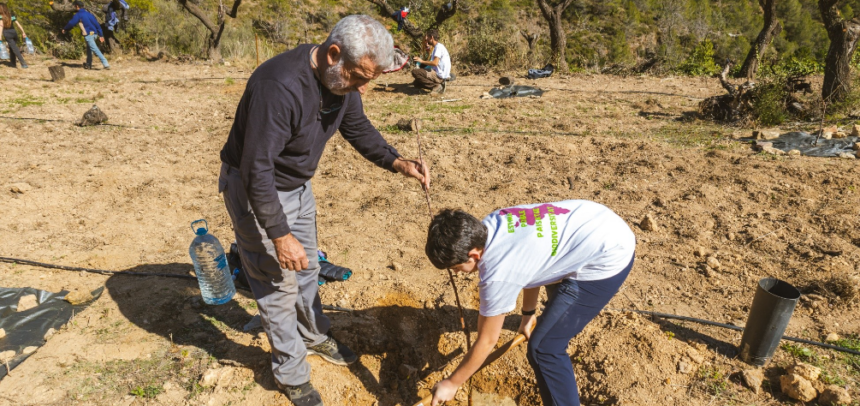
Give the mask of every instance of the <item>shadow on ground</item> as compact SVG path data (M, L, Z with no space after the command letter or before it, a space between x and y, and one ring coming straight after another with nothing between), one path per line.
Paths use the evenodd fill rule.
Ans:
M428 309L394 305L375 307L351 312L325 311L332 321L332 332L335 337L361 355L374 355L381 366L369 366L359 362L349 367L349 371L357 377L368 392L385 405L419 401L415 383L462 354L459 343L463 341L456 306L440 305ZM258 346L237 342L244 327L251 319L254 312L245 309L235 299L221 306L209 306L202 303L196 281L188 279L115 275L107 279L106 286L111 297L117 304L121 313L132 323L148 331L170 339L177 345L197 347L206 351L223 363L253 369L255 381L267 390L277 390L271 371L270 354ZM191 264L170 263L137 266L124 271L131 272L192 275ZM474 332L477 318L477 310L466 309L465 316ZM505 324L506 329L515 330L519 324L519 318L511 317ZM419 371L406 376L401 372L409 369L401 365L413 366ZM250 332L253 337L263 329L257 329ZM378 377L371 370L379 370Z

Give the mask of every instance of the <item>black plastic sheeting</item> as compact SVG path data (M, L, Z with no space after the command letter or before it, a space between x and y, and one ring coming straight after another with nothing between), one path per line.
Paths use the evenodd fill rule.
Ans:
M545 92L537 87L514 85L501 88L494 88L489 91L490 95L495 98L523 97L532 96L541 96Z
M68 322L74 313L78 313L87 307L97 299L105 288L101 287L92 292L94 299L86 303L74 306L64 300L67 291L55 293L29 288L0 288L0 328L5 330L6 336L0 339L0 352L15 351L16 355L8 361L8 367L13 369L31 355L21 353L27 347L33 346L40 347L45 343L44 336L52 328L57 330ZM18 302L20 298L29 295L36 295L38 306L22 312L17 311ZM8 374L4 360L0 360L0 380Z
M791 132L782 135L778 138L768 141L772 143L774 148L787 152L795 149L800 151L802 155L808 156L825 157L837 157L842 153L849 153L854 154L853 146L856 142L860 142L860 137L853 137L826 139L822 138L818 140L817 145L815 142L817 136L804 132Z

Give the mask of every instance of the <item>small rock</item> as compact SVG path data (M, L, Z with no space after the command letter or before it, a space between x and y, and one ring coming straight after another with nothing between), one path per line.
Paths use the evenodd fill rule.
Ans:
M412 377L416 376L417 372L418 372L417 368L407 364L401 364L398 369L399 374L401 379L408 379Z
M856 151L860 151L860 142L855 142L852 147L852 149Z
M492 95L491 96L489 92L484 92L480 97L480 99L491 99L493 98Z
M391 264L391 268L396 272L400 273L403 269L402 265L398 262L392 262Z
M756 394L760 393L764 377L763 373L761 369L750 369L742 371L741 376L743 383Z
M860 137L860 125L855 124L855 125L852 126L851 136L858 137Z
M856 155L853 153L846 152L842 152L838 154L838 157L848 159L856 159Z
M693 368L691 364L687 362L683 361L679 361L678 366L678 372L684 374L688 374L692 372Z
M57 332L56 331L54 328L50 328L45 334L43 338L46 341Z
M20 312L28 310L34 308L38 306L38 302L36 296L31 294L32 295L28 295L22 296L19 300L17 307L17 311Z
M765 148L773 148L773 142L759 141L757 141L754 146L754 150L760 151L764 149Z
M75 289L70 292L63 298L68 302L73 305L77 305L89 302L94 298L88 290Z
M697 247L693 252L696 257L703 257L707 254L707 250L703 247Z
M816 135L820 134L820 136L822 139L829 140L833 138L833 132L825 131L818 131L820 132L816 132Z
M782 392L791 398L805 402L813 401L817 397L818 393L809 381L802 377L795 374L780 375L780 383Z
M791 366L787 369L787 373L797 375L802 377L810 381L814 381L817 380L821 372L820 368L808 364L802 363L798 363Z
M0 339L4 338L6 335L6 333L4 329L0 328Z
M221 377L224 368L211 368L206 370L199 381L199 385L205 387L212 387L216 385Z
M691 360L697 364L702 364L700 363L704 362L704 358L699 351L691 347L687 349L686 354Z
M20 194L24 194L32 190L32 186L27 183L16 183L9 186L9 190L13 193Z
M793 149L789 151L788 150L787 155L792 156L799 156L802 154L800 150L794 149Z
M846 406L851 404L852 399L847 390L837 385L828 385L822 392L819 398L818 403L823 406Z
M648 231L658 231L659 227L656 221L651 214L646 214L646 216L641 220L640 225L641 229Z
M24 355L28 355L33 353L39 348L36 346L29 346L25 348L24 348L22 352Z
M707 256L706 264L713 269L719 271L721 268L721 263L713 256L709 256L708 258Z
M826 336L825 341L825 342L829 342L828 343L837 341L841 338L840 337L838 334L834 333L830 333Z
M847 134L841 131L840 131L833 133L832 139L839 139L846 138L847 136Z
M0 362L5 362L11 360L16 354L16 352L11 350L7 350L7 351L0 352Z

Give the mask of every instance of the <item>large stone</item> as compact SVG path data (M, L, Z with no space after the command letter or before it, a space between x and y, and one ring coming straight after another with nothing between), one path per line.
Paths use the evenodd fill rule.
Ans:
M646 216L641 220L640 225L641 229L648 231L656 231L660 228L656 221L651 214L646 214Z
M853 400L847 390L837 385L828 385L822 392L818 401L819 405L826 406L849 406Z
M765 129L763 130L754 131L753 135L755 139L766 140L771 140L779 138L780 134L780 129Z
M32 295L27 295L20 297L18 303L17 307L17 311L20 312L28 310L34 308L38 306L38 302L36 296L31 294Z
M108 116L95 105L93 105L92 108L85 113L82 118L77 124L82 127L85 126L91 126L98 125L107 121L108 121Z
M6 335L6 333L4 329L0 328L0 339L4 338Z
M787 374L794 374L802 377L810 381L814 381L817 380L821 373L821 369L817 367L808 364L802 363L798 363L791 366L787 370Z
M744 384L756 394L760 393L762 384L764 379L764 375L762 369L749 369L741 372L741 377Z
M89 302L89 301L93 300L93 296L89 291L80 289L75 289L66 294L64 298L66 301L73 305L77 305Z
M855 125L852 126L851 136L858 137L860 137L860 125L855 124Z
M799 375L793 374L788 374L780 377L780 383L782 392L791 398L805 402L813 401L817 397L818 393L809 381Z

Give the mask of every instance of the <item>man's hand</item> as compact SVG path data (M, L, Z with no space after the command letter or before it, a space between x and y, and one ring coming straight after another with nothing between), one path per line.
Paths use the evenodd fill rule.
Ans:
M286 235L272 240L276 251L279 264L281 268L293 271L300 271L307 269L309 262L304 248L300 242L291 234Z
M401 158L397 158L393 164L394 169L405 176L416 178L421 182L422 186L425 190L429 190L430 184L430 174L429 167L427 164L420 161L412 160L408 160Z
M102 43L104 43L104 39L103 37L99 37L99 41Z
M65 30L61 30L61 33L64 34L66 33Z
M414 58L413 56L413 61L416 62L420 63L424 63L424 62L420 57L416 56Z
M531 333L535 326L536 322L536 315L532 315L528 316L522 316L521 323L517 333L522 334L527 338L525 339L530 340Z
M445 379L436 384L433 389L433 398L430 406L438 406L443 404L443 403L454 399L454 397L458 388L456 385L447 379Z

